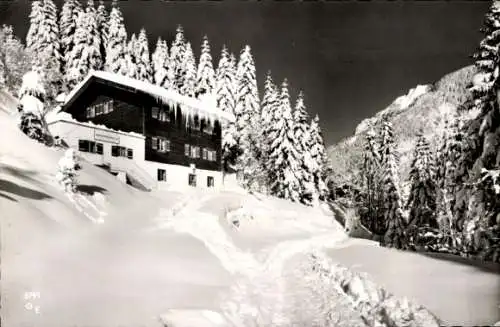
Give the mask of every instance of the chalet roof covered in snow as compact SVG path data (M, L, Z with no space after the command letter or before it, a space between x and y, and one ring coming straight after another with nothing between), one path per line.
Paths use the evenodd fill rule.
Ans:
M67 106L73 102L83 89L87 87L93 79L104 80L118 85L127 87L150 95L165 104L171 105L173 103L180 105L182 112L187 115L197 114L202 117L206 117L212 119L234 121L234 116L217 108L215 102L208 97L205 99L198 99L181 95L174 91L163 88L163 87L131 78L118 74L101 71L91 71L83 81L81 82L68 94L62 107L64 111Z

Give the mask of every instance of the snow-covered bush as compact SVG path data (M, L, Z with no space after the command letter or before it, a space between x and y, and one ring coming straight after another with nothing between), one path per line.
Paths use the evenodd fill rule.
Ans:
M44 142L47 134L47 130L45 126L43 115L44 115L44 105L46 93L43 83L43 79L37 71L30 71L24 75L22 84L19 93L19 99L20 99L18 108L19 112L19 127L26 135L40 142Z
M58 163L58 171L56 175L57 180L65 192L69 192L71 193L76 191L77 181L77 176L76 171L80 168L76 160L75 154L73 149L68 149Z

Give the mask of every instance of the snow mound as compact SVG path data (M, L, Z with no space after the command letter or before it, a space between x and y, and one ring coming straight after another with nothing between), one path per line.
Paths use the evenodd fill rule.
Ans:
M219 327L229 327L231 326L221 314L217 312L210 310L182 309L172 309L160 316L160 321L167 327Z

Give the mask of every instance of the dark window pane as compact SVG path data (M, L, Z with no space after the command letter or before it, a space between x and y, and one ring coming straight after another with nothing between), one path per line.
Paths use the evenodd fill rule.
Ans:
M133 157L133 150L131 149L127 149L127 157L130 159L134 158Z
M96 148L96 153L102 155L103 153L103 144L101 143L97 143Z
M88 152L89 146L89 141L85 140L79 140L79 151L86 152Z
M112 146L111 149L111 155L116 157L119 156L119 147L117 146Z

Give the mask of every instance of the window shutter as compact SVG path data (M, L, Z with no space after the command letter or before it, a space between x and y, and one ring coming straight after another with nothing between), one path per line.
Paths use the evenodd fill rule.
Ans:
M158 148L158 139L156 137L152 137L151 142L152 149L157 150Z

